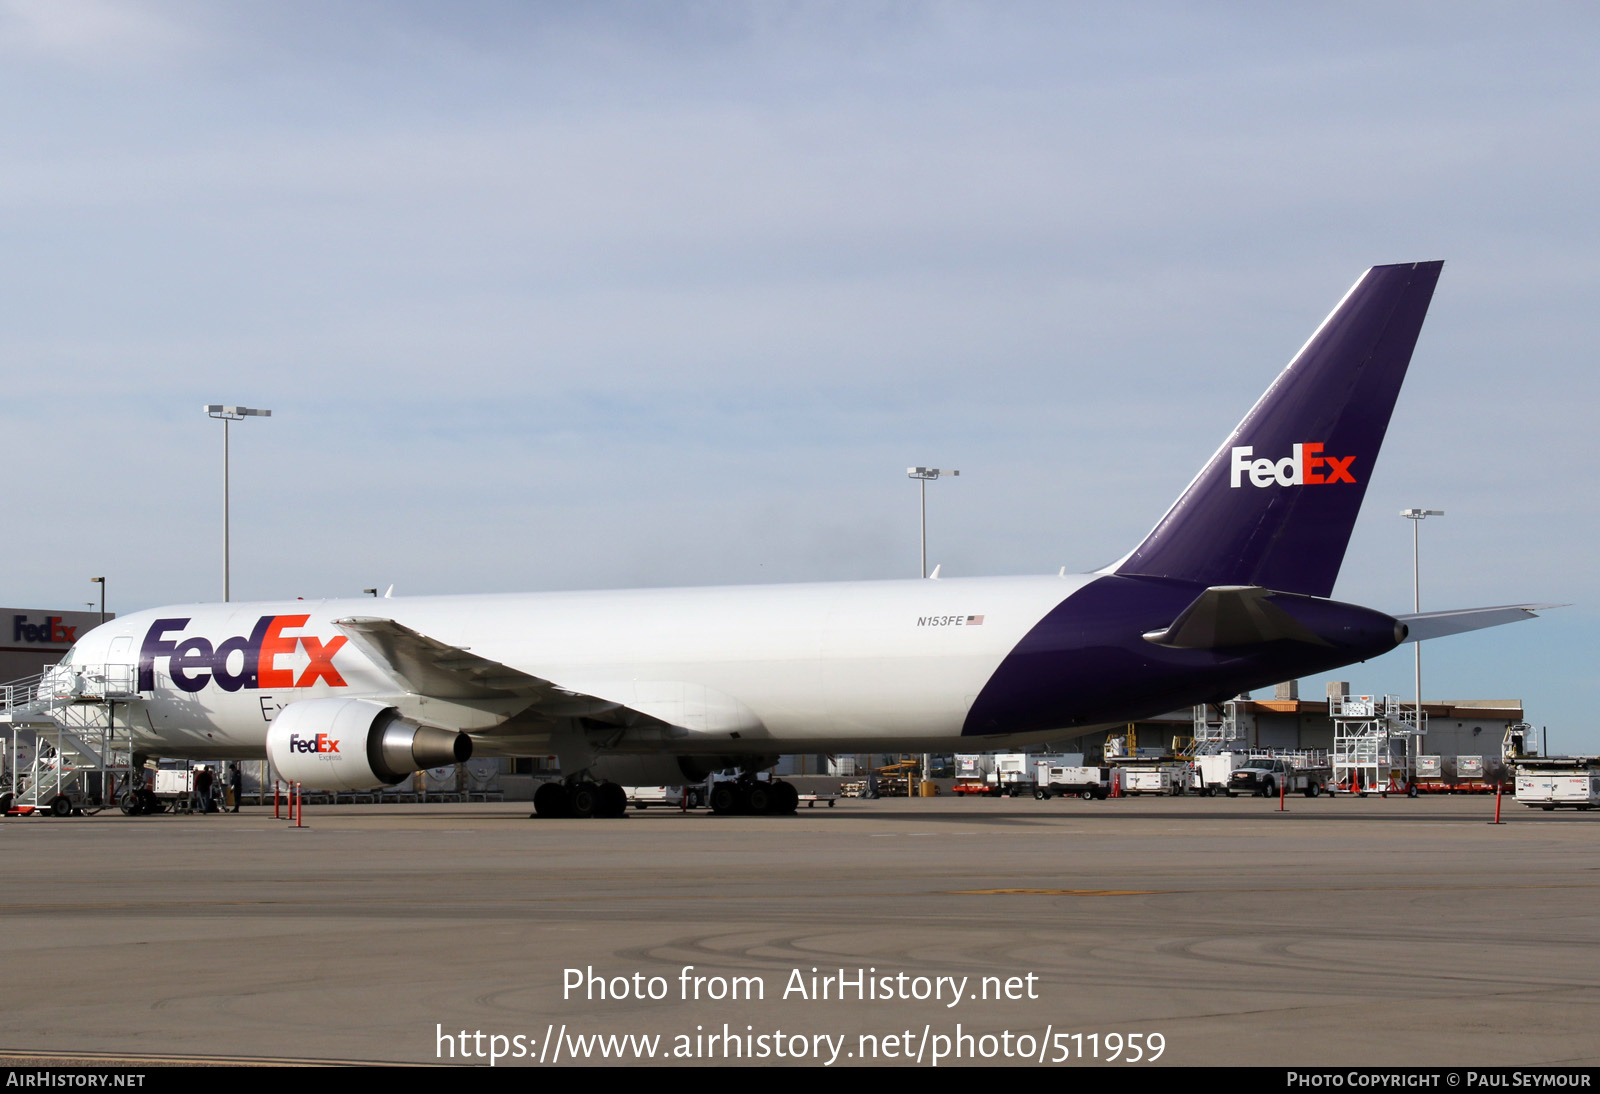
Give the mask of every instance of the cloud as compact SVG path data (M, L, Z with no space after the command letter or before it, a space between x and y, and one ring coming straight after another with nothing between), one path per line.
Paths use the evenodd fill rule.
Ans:
M158 5L131 0L0 0L0 56L65 63L86 69L126 69L149 66L168 61L194 48L197 42L193 26L174 19Z

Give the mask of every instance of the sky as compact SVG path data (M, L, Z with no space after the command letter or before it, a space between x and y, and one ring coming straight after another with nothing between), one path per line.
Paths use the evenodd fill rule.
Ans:
M1411 506L1445 510L1421 528L1423 609L1525 602L1571 603L1540 620L1430 643L1423 652L1427 698L1521 698L1556 750L1600 752L1595 488L1582 485L1600 387L1591 363L1600 286L1600 67L1592 63L1600 10L1582 4L913 3L894 0L722 3L0 0L0 369L11 500L1 601L20 607L72 608L95 600L104 574L111 611L221 598L222 427L201 411L210 402L272 409L231 429L233 598L336 597L394 584L395 595L915 577L918 560L917 464L962 471L929 486L928 559L946 576L1091 571L1135 545L1355 279L1371 264L1442 258L1447 262L1334 596L1394 612L1411 609ZM1412 694L1408 648L1336 674L1360 692Z

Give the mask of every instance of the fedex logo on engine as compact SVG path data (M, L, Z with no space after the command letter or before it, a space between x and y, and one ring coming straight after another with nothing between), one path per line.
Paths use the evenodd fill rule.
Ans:
M326 642L315 636L282 633L306 625L308 615L260 616L250 635L231 637L214 645L208 638L197 636L182 640L168 639L167 635L180 633L191 621L187 618L155 619L142 643L137 686L142 691L154 690L157 658L166 658L168 674L177 688L194 694L213 681L223 690L306 688L321 680L333 687L348 686L331 661L348 640L342 635ZM297 675L293 668L279 667L277 662L292 655L302 648L310 661Z
M289 751L293 753L326 754L339 754L339 742L325 734L318 734L311 738L302 737L297 734L291 733L289 737L288 746Z
M1322 455L1323 443L1294 443L1292 455L1275 461L1267 458L1253 459L1252 446L1236 446L1231 449L1231 488L1242 487L1244 477L1248 476L1250 484L1256 487L1308 485L1357 482L1349 470L1355 456L1338 457Z

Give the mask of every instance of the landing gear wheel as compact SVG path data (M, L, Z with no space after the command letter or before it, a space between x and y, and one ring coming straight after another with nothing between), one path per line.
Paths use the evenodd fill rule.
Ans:
M600 806L599 786L592 783L580 783L569 790L569 807L572 816L585 819L595 816Z
M772 811L773 797L768 787L760 783L754 783L747 788L744 794L746 811L759 815L767 814Z
M67 817L72 814L73 808L71 800L64 795L59 795L51 801L50 810L54 817Z
M627 807L626 791L619 785L614 783L604 783L599 785L597 792L598 803L596 815L607 818L618 818L626 815Z
M143 803L138 793L132 789L123 792L118 801L118 805L125 816L139 816L143 811Z
M716 783L709 794L709 802L712 812L719 815L728 815L734 812L738 804L738 797L731 783Z
M773 800L772 813L776 815L790 815L796 812L799 799L799 792L793 785L786 782L778 782L773 787Z
M570 796L566 787L559 783L547 782L540 786L534 796L535 817L550 818L567 817L571 815Z

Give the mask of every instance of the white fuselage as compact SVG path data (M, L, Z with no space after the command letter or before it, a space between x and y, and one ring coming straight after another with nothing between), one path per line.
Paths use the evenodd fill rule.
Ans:
M1041 618L1095 575L1075 575L526 594L243 603L177 606L138 612L107 623L79 641L73 662L79 672L101 664L138 668L142 649L150 687L130 702L126 715L143 747L163 756L261 756L268 725L280 709L300 699L336 696L389 700L414 690L350 643L338 642L340 618L381 616L450 646L575 692L624 705L680 729L673 751L728 751L730 747L776 753L954 747L973 701L1003 659ZM299 617L304 624L278 623L259 681L237 682L245 673L244 639L270 618ZM496 745L494 726L467 727L488 751L537 751ZM235 649L207 665L206 654L232 639ZM203 639L200 654L178 647ZM310 671L320 649L325 670ZM235 690L219 686L217 666Z

